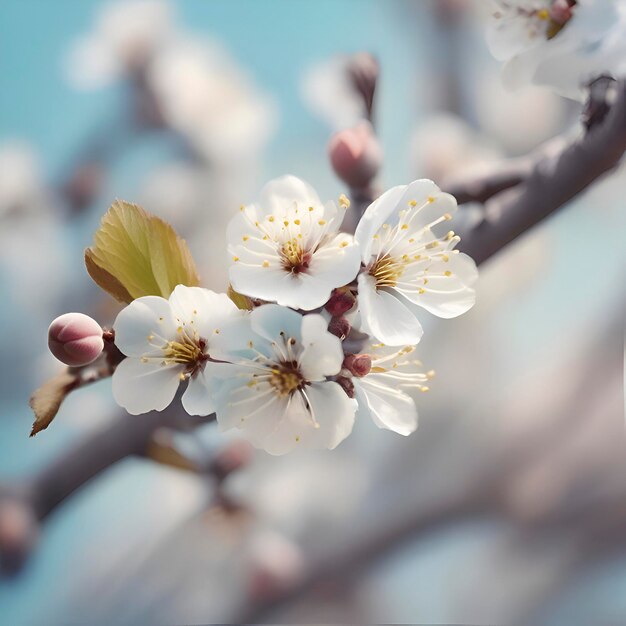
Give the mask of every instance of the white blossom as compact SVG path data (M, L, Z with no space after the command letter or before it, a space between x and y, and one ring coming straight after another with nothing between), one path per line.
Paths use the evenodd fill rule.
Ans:
M211 161L230 162L241 160L253 160L274 131L276 118L275 106L271 99L259 91L249 78L219 46L189 37L179 37L161 49L148 70L147 81L159 104L160 112L169 126L181 133L200 154Z
M118 314L114 324L115 344L126 357L117 367L113 375L113 394L116 402L132 414L139 414L154 410L163 410L171 403L181 382L188 381L187 388L182 397L183 408L191 415L207 415L214 411L214 403L209 387L210 376L222 365L211 361L211 347L226 320L242 315L228 297L203 288L178 285L167 300L156 295L137 298Z
M460 239L451 231L443 237L436 237L431 228L450 219L456 208L456 201L451 195L444 193L430 180L422 179L405 186L397 186L387 191L370 205L357 226L355 238L360 247L365 270L358 276L358 299L362 329L386 345L412 345L420 341L423 330L416 316L417 307L422 307L441 318L451 318L462 314L473 306L475 299L473 284L477 277L476 265L471 258L453 249Z
M368 117L363 98L356 90L349 74L349 67L353 57L346 55L329 58L316 64L307 69L303 75L300 87L302 99L307 107L317 116L326 122L334 129L339 130L355 125Z
M104 5L98 15L92 32L74 42L65 61L69 78L75 86L85 89L97 89L105 86L149 62L162 45L174 35L173 17L170 4L161 0L117 0Z
M302 315L290 309L272 303L257 308L242 319L231 321L221 332L214 345L216 357L233 363L219 370L218 375L223 379L214 384L217 419L221 430L240 429L253 445L275 455L284 454L296 448L333 449L351 433L355 416L356 402L348 397L340 385L327 377L339 374L344 356L340 340L328 332L327 323L321 315L315 314Z
M487 34L487 39L491 52L497 59L505 62L503 80L507 86L516 87L532 82L550 87L562 95L580 99L584 83L603 73L623 71L624 65L626 22L626 8L621 0L579 0L569 3L568 19L554 19L556 0L494 0L491 24Z
M416 405L411 393L418 391L424 392L428 390L427 384L434 372L424 372L421 362L413 358L414 346L396 347L388 347L383 344L371 344L365 351L371 357L371 369L365 376L352 378L359 407L358 415L369 415L377 426L407 436L416 430L418 423L418 415Z
M245 295L302 310L312 310L325 304L334 288L345 285L354 279L360 266L359 251L351 235L337 232L345 213L346 201L339 206L332 202L323 206L314 190L302 180L292 176L285 176L269 182L263 189L259 203L242 207L239 213L232 219L227 232L228 249L233 261L230 271L230 280L235 290Z

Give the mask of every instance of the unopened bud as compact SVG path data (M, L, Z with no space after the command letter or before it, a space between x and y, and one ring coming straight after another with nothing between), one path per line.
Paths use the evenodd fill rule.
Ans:
M366 354L349 354L344 358L343 367L352 373L355 377L362 377L366 375L370 372L372 364L371 357Z
M342 340L347 337L350 332L351 328L351 324L346 318L342 317L333 317L329 323L328 327L328 331Z
M350 399L355 397L354 383L350 378L344 376L337 376L336 381L342 388Z
M334 317L339 317L349 311L354 306L356 299L351 290L347 288L338 288L333 291L329 300L325 305L325 309Z
M549 11L550 18L559 25L563 25L570 20L573 14L572 3L567 0L554 0L551 5Z
M258 601L266 601L273 598L296 584L302 577L304 573L304 559L301 549L287 537L268 530L258 530L253 536L250 544L249 555L250 562L248 568L250 573L249 586L249 591L252 598Z
M244 441L235 441L220 451L212 463L212 469L218 480L223 480L230 474L248 465L252 458L253 453L252 448L248 442Z
M368 52L357 52L350 57L347 68L349 74L357 90L367 99L373 95L380 72L379 62L373 55Z
M88 316L80 313L67 313L56 318L51 324L48 331L48 345L51 352L56 358L67 365L76 367L86 365L98 358L104 348L103 335L103 330L97 322Z
M381 167L383 156L381 147L369 122L363 121L353 128L340 131L333 135L329 143L328 150L330 160L336 175L352 189L363 189L369 187Z
M20 569L36 543L39 534L37 521L30 507L21 501L9 499L0 503L0 573L14 574Z

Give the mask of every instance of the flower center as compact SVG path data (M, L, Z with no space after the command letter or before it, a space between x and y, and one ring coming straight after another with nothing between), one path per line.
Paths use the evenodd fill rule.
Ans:
M186 369L188 373L193 374L202 366L209 357L205 352L207 344L206 340L200 337L195 332L193 337L188 334L181 326L178 330L179 340L169 341L163 348L164 364L168 365L174 363L186 365Z
M401 259L396 259L388 255L384 255L376 260L371 266L368 273L376 279L376 288L389 287L395 287L399 278L401 277L404 271L406 263Z
M311 258L311 254L304 249L297 238L293 238L283 243L280 249L281 260L283 268L290 272L297 273L304 272L308 269Z
M275 388L280 397L285 397L291 394L295 391L304 387L305 382L299 371L297 361L285 361L280 363L277 367L273 368L271 376L269 380L270 384Z

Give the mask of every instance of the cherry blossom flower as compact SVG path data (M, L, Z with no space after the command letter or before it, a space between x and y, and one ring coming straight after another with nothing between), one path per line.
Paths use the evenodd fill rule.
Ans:
M359 308L362 330L388 345L414 345L420 340L423 330L415 314L418 306L442 318L453 318L469 310L474 305L475 293L472 286L477 277L476 265L471 258L453 249L460 239L452 231L440 238L433 233L432 228L450 219L456 208L456 201L451 195L444 193L430 180L422 179L405 186L397 186L387 191L368 207L356 229L355 238L360 247L365 270L358 277Z
M159 111L167 125L182 134L199 154L211 163L227 164L253 162L274 132L276 124L276 107L271 98L259 89L243 69L237 65L227 52L215 43L187 36L177 38L161 48L148 69L146 77L148 86L158 101Z
M616 0L495 0L491 24L487 34L487 42L494 57L505 62L503 78L506 85L515 88L530 82L549 86L562 95L579 99L582 93L581 88L584 83L604 72L615 71L622 67L626 46L624 42L624 32L626 24L626 8Z
M174 21L170 4L161 0L117 0L103 6L99 12L92 32L74 42L68 53L66 60L66 67L69 79L76 87L89 90L101 88L140 68L151 60L158 51L175 33Z
M314 190L302 180L292 176L285 176L269 182L262 191L260 201L257 205L242 206L240 213L231 220L227 233L233 264L230 269L230 280L235 290L245 295L302 310L311 310L324 305L328 300L333 289L345 285L354 279L360 266L359 251L351 235L337 232L348 206L347 199L340 200L341 206L329 203L323 206Z
M388 347L383 344L372 344L367 347L366 351L371 361L370 371L361 376L354 376L352 380L359 407L359 415L369 415L377 426L407 436L416 430L418 423L418 415L416 406L410 392L428 391L427 382L433 377L434 372L424 372L421 362L412 358L415 346L395 347Z
M131 414L139 414L154 410L163 410L171 403L181 382L188 381L188 386L182 397L183 408L191 415L207 415L215 410L208 382L213 372L222 366L212 360L210 353L213 342L228 319L242 314L227 296L203 288L178 285L167 300L157 296L147 296L136 299L118 314L114 324L115 344L126 357L117 367L113 375L113 393L115 400Z
M263 449L274 455L281 455L296 448L333 449L352 432L357 402L347 396L339 384L327 378L340 372L344 356L340 340L328 332L327 323L320 314L302 315L290 309L273 304L267 304L255 309L242 319L231 321L222 331L214 343L215 357L233 363L224 366L216 373L222 380L214 384L217 419L221 430L240 429L255 447Z

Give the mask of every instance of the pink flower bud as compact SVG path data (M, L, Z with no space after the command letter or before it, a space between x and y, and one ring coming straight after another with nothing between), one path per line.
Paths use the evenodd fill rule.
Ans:
M86 365L94 361L101 353L104 347L103 336L103 330L97 322L88 316L80 313L67 313L56 318L51 324L48 331L48 341L49 349L56 358L67 365L76 367Z
M550 18L559 25L563 25L573 16L572 4L567 0L554 0L549 10Z
M17 499L0 500L0 573L14 574L21 568L28 556L32 551L37 541L39 533L38 522L31 508L28 504Z
M366 354L350 354L345 357L343 364L343 367L352 373L355 377L362 377L366 375L370 372L372 364L371 357Z
M342 340L349 335L351 329L351 325L347 319L342 317L333 317L329 323L328 327L328 331Z
M325 306L325 309L334 317L339 317L346 313L354 306L356 299L350 289L344 288L334 289L329 300Z
M369 186L381 167L382 161L382 150L369 122L364 121L351 129L347 129L334 134L329 143L328 150L330 160L336 174L343 181L352 189L363 189Z
M250 444L244 441L234 441L218 453L212 464L212 469L219 481L224 479L233 472L243 468L249 464L253 455L253 450Z

